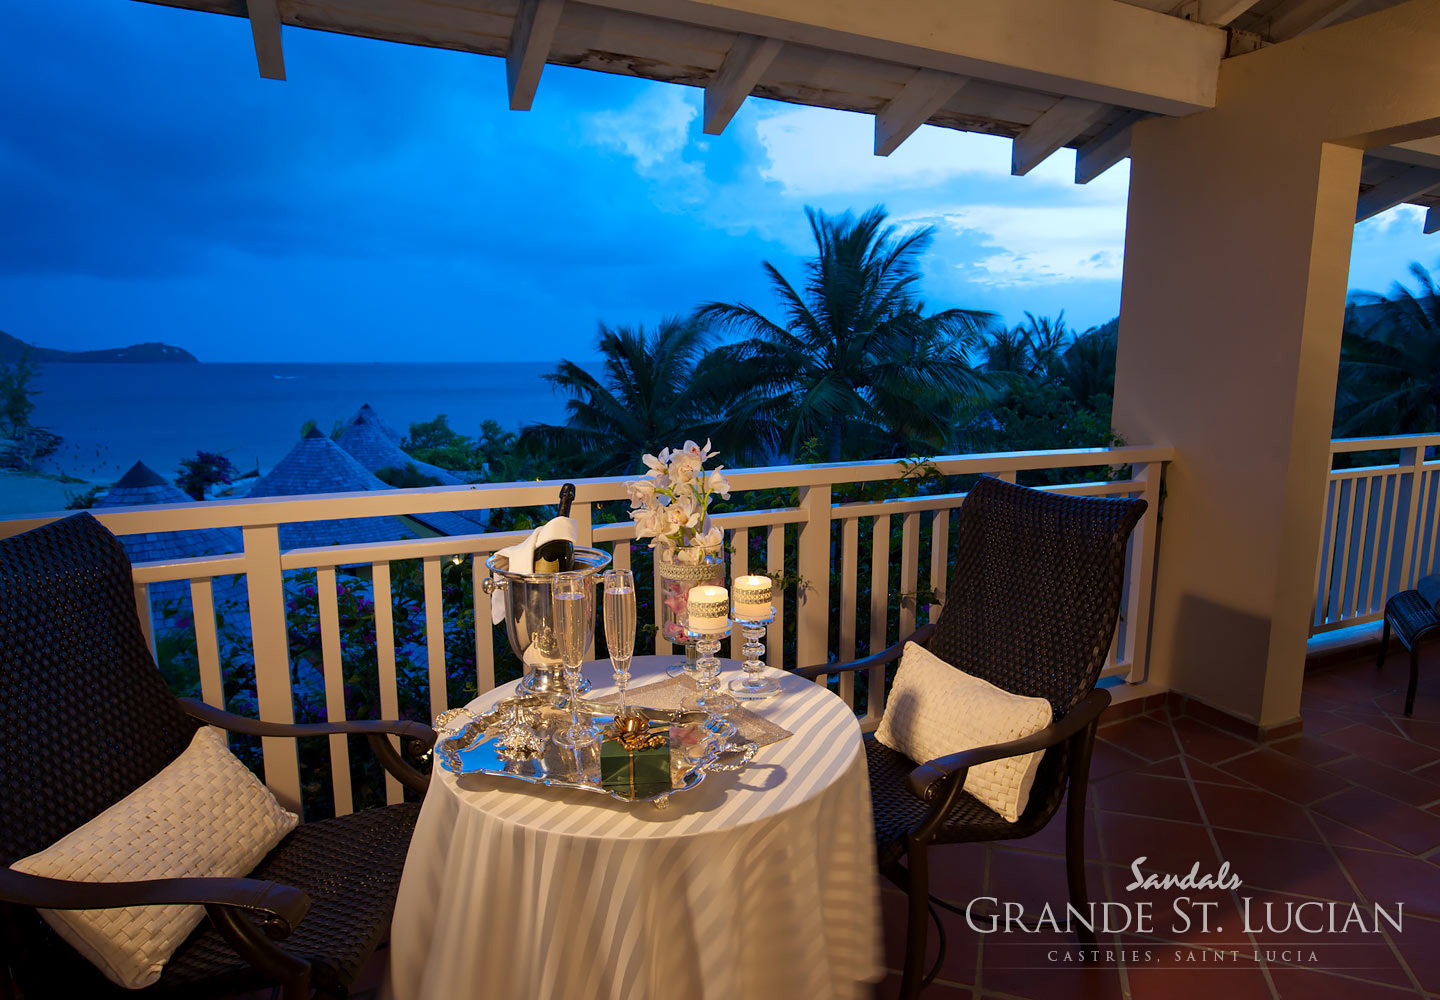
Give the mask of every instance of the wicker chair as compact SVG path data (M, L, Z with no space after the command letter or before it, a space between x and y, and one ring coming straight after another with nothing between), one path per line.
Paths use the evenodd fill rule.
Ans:
M1084 870L1084 816L1088 768L1098 717L1111 700L1107 691L1095 687L1114 635L1120 601L1128 536L1145 510L1145 500L1072 497L1030 489L985 476L971 489L958 514L954 570L941 617L908 637L952 665L1014 693L1048 698L1053 708L1053 723L1034 735L999 745L980 747L917 764L869 737L865 740L880 870L908 894L907 937L901 996L914 998L938 971L945 950L941 926L941 955L927 974L923 967L931 902L927 850L929 845L1025 838L1041 831L1055 814L1068 790L1066 838L1069 891L1072 903L1083 913L1088 902ZM1027 805L1015 824L1006 820L963 790L967 769L977 764L1045 749ZM797 672L809 677L878 667L900 658L905 642L850 664L814 666ZM1095 937L1080 927L1080 941L1093 946Z
M392 721L283 726L235 716L198 702L174 697L154 663L139 624L129 563L118 541L89 514L79 514L0 541L0 909L0 957L25 997L136 995L111 983L48 928L33 908L76 909L167 903L203 903L209 915L173 955L158 982L139 993L144 996L212 997L279 984L287 1000L306 995L343 997L373 951L386 939L399 878L419 807L409 802L299 825L245 878L179 878L117 883L87 883L31 876L8 869L14 861L44 848L126 796L177 757L204 723L262 737L366 734L382 764L409 788L422 795L429 779L399 758L386 733L433 743L433 732L418 723ZM9 977L0 969L0 995L13 992Z

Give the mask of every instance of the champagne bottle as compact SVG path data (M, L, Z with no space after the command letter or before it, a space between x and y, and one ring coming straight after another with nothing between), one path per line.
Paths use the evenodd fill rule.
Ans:
M536 547L534 566L535 573L546 573L567 572L574 568L573 544L568 538L554 538ZM570 510L576 493L574 485L566 482L561 488L559 498L559 511L556 520L569 519Z

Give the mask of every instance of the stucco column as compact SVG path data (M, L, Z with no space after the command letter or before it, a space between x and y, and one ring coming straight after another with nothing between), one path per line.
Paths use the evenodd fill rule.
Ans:
M1396 8L1222 63L1217 108L1188 118L1147 120L1134 130L1114 416L1115 427L1128 442L1175 446L1178 457L1169 470L1157 570L1150 678L1266 728L1297 718L1314 584L1356 197L1363 147L1431 133L1440 110L1440 0L1413 0Z

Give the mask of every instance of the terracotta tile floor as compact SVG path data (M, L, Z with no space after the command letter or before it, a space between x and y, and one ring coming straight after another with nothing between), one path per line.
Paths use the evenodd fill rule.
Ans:
M1110 960L1088 968L1074 960L1074 939L1047 934L977 933L959 916L942 910L949 946L940 978L924 995L929 998L1184 998L1346 1000L1440 995L1440 655L1424 663L1414 719L1400 716L1406 672L1400 655L1380 675L1369 658L1330 666L1308 673L1301 706L1306 728L1301 735L1266 746L1161 710L1101 727L1092 775L1086 843L1093 899L1152 903L1150 932L1101 936ZM1032 838L1007 844L950 846L939 850L936 894L961 905L977 894L1022 903L1033 915L1047 902L1062 913L1066 901L1061 823ZM1237 890L1127 890L1132 860L1144 856L1143 869L1182 874L1198 861L1202 875L1226 862L1244 884ZM903 952L903 896L888 887L884 893L888 975L876 997L896 995ZM1336 933L1298 934L1283 919L1293 906L1313 901L1336 904ZM1374 903L1393 917L1400 907L1402 932L1383 922L1379 935L1344 927L1353 902L1372 926ZM1212 902L1209 930L1201 931L1200 908L1190 905L1188 931L1171 904L1187 894L1193 902ZM1327 908L1313 905L1300 913L1308 927L1326 921ZM1243 925L1239 897L1252 897L1250 927ZM1263 926L1266 903L1278 929Z

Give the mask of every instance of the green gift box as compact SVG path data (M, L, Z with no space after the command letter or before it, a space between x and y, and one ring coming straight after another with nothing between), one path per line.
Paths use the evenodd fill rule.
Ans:
M669 731L667 726L648 727L642 732L618 733L612 727L603 732L600 757L601 786L632 798L644 798L672 791L670 763Z

